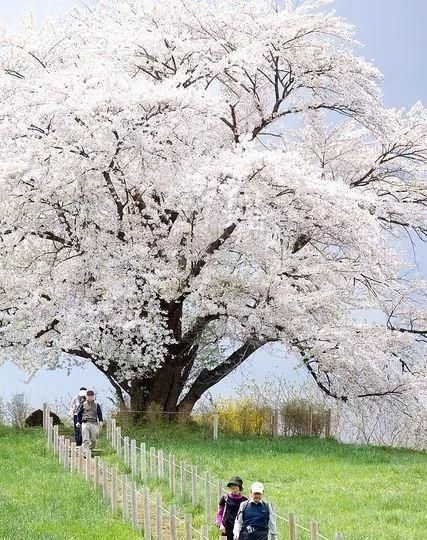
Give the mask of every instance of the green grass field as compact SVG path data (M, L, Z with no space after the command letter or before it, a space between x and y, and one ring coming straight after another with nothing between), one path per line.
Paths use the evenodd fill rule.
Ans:
M331 539L335 531L344 531L346 540L425 540L427 536L427 454L403 450L340 444L332 440L300 438L288 439L269 439L221 438L215 442L211 440L211 432L195 426L178 426L165 423L153 423L142 426L124 429L124 433L152 445L174 453L178 458L199 465L199 471L209 470L216 478L226 479L235 473L244 477L246 489L253 480L261 480L266 484L267 497L275 503L278 513L285 516L291 511L295 512L301 525L308 526L311 518L319 521L321 533ZM65 472L45 446L42 430L17 430L0 426L0 539L29 540L68 540L88 538L92 540L129 539L141 537L117 516L112 518L109 507L83 477ZM202 509L192 509L190 502L175 501L182 512L192 512L198 526L201 522ZM100 440L100 447L105 460L117 461L105 440ZM167 488L159 481L151 481L151 488L162 491L167 500ZM298 540L309 540L309 533L300 531ZM284 530L279 540L289 537Z
M133 531L130 525L122 523L120 519L112 517L109 506L102 501L102 497L81 476L65 472L45 446L45 439L41 430L35 429L19 430L0 426L0 540L78 540L82 539L101 540L129 540L142 537Z
M156 423L142 427L127 428L123 430L125 434L167 451L174 452L177 457L199 466L199 471L208 470L217 478L226 479L235 474L242 475L247 489L254 480L264 481L266 488L266 497L275 503L278 514L285 516L291 511L295 513L300 524L308 527L311 519L316 519L320 525L320 533L331 539L335 531L345 532L345 540L427 540L427 455L423 453L396 449L340 444L333 440L303 438L283 439L260 438L256 439L232 438L222 438L212 442L210 430L206 432L194 427ZM311 536L303 531L299 538L303 540ZM281 539L289 537L282 534Z

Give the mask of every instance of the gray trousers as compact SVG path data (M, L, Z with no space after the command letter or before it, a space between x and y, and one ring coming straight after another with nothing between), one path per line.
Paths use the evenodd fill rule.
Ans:
M82 425L82 447L86 453L88 449L92 450L96 447L96 440L99 434L99 429L98 424L89 422L83 422Z

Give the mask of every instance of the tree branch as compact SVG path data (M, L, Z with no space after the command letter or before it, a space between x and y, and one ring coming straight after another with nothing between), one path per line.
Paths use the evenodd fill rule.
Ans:
M248 340L229 356L225 361L221 362L218 366L211 370L205 369L202 370L183 399L179 402L178 410L186 410L189 405L193 405L202 395L205 391L228 375L254 353L258 349L264 345L266 341L256 340Z

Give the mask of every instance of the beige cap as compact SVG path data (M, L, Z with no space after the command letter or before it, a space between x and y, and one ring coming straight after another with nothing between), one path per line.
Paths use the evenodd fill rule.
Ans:
M254 493L259 493L263 494L264 492L264 485L260 482L254 482L251 486L251 492Z

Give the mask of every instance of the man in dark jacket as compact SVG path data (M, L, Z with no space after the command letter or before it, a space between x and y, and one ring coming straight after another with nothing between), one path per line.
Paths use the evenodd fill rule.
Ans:
M88 390L86 396L86 401L81 404L77 414L77 425L82 427L82 446L86 454L89 449L93 450L96 444L96 440L99 435L99 432L103 424L103 418L100 405L95 402L95 396L93 390Z
M268 540L269 536L273 540L277 540L277 532L274 512L270 503L263 501L264 485L259 482L254 482L251 487L251 491L249 500L241 503L234 527L233 531L234 535L234 540Z

